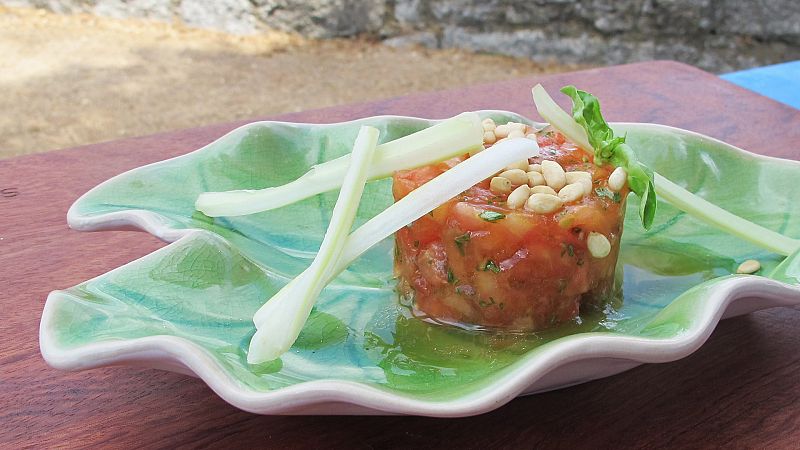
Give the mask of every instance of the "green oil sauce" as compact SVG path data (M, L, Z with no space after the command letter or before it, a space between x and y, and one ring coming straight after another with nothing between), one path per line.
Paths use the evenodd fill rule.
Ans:
M573 321L535 332L515 333L477 330L425 321L413 316L408 308L396 303L389 304L370 321L364 334L362 351L386 374L383 384L394 389L423 395L436 392L439 396L444 391L460 392L516 364L527 354L537 348L565 337L585 333L637 334L650 335L647 325L672 301L685 291L708 280L731 273L736 264L734 260L693 245L655 240L649 243L624 244L617 271L617 281L624 286L615 298L608 299L603 308L584 311ZM674 333L686 323L677 323L669 331Z

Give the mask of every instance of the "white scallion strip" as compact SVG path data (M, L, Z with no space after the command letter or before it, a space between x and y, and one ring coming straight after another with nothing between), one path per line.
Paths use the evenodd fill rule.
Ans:
M701 198L672 182L659 174L654 172L654 183L657 195L684 212L724 232L736 236L767 250L786 256L800 250L800 240L790 238L756 224L733 214ZM564 135L567 139L585 150L592 152L586 132L568 113L558 106L541 85L537 84L532 91L535 105L541 117Z
M337 201L334 207L329 225L318 252L310 267L278 293L286 291L284 295L276 295L259 310L264 316L263 326L257 330L251 341L247 359L252 364L275 359L291 347L305 324L320 292L326 286L330 271L340 258L355 218L377 145L379 131L374 127L362 126L355 141L349 167L345 174Z
M413 168L433 163L466 153L470 153L483 148L483 129L480 117L474 112L466 112L420 131L378 146L368 173L368 180L390 177L394 171ZM350 154L315 166L302 176L285 185L257 190L239 190L223 192L208 192L200 194L195 205L196 209L211 217L248 215L281 207L327 191L338 189L341 185L342 179L350 164Z
M570 141L592 154L594 150L589 142L586 132L577 122L554 101L541 84L537 84L532 90L533 100L537 111L543 119L560 132Z
M322 285L327 284L364 252L406 225L423 216L448 200L514 162L538 155L540 150L534 140L520 138L505 141L494 146L489 150L476 154L416 189L354 231L348 238L341 256L326 274L326 278L320 281ZM296 278L281 290L256 313L253 320L258 330L251 343L251 352L248 356L248 362L266 361L264 354L275 358L288 348L297 336L293 336L289 346L268 344L269 341L286 343L288 334L286 311L292 311L288 305L296 301L296 286L303 283ZM274 350L251 357L254 346L258 348L268 346ZM276 306L267 308L272 302L276 302Z
M677 208L698 219L722 231L737 237L770 251L787 257L800 249L800 240L790 238L756 224L733 214L695 195L657 173L654 173L654 180L657 194L662 198Z

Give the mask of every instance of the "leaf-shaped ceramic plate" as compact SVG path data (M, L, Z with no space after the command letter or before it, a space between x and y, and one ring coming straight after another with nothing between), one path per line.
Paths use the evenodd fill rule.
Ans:
M643 233L636 214L637 200L630 200L618 272L625 298L599 315L582 317L582 323L524 337L478 334L410 319L395 297L391 277L393 241L388 239L366 253L325 290L295 346L277 362L248 366L245 353L254 330L250 318L263 301L308 265L320 243L337 193L324 194L281 209L245 217L211 219L193 210L193 202L200 192L282 185L303 173L312 165L347 153L361 124L379 127L384 142L432 125L434 121L403 117L376 117L346 123L322 125L263 122L246 125L193 153L126 172L96 187L77 201L68 213L69 224L80 231L137 227L173 243L136 261L74 287L50 294L43 313L40 339L43 356L54 367L75 370L110 364L137 364L197 375L229 403L248 411L273 414L352 413L393 413L459 417L493 410L518 395L553 389L615 374L642 363L672 361L694 352L706 339L721 318L769 307L800 303L800 257L781 258L711 229L662 202L652 230ZM800 206L796 201L800 163L753 155L707 137L658 125L616 124L647 164L676 182L735 213L790 236L800 236ZM369 184L357 220L362 223L392 202L389 179ZM751 257L763 262L762 276L731 276L738 263ZM500 121L531 122L510 112L489 111L480 113Z

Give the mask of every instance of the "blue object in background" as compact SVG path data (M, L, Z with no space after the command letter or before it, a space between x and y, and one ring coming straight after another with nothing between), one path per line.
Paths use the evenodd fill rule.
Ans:
M795 61L729 73L720 77L735 84L796 108L800 109L800 61Z

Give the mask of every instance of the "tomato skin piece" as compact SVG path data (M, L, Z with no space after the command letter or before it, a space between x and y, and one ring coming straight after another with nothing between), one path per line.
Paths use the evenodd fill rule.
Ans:
M626 188L620 193L619 201L594 192L550 214L536 214L522 209L512 210L505 206L506 195L495 195L488 188L489 180L484 180L396 233L395 273L399 279L398 289L403 296L413 298L412 306L415 313L438 321L471 327L500 328L510 330L535 331L576 319L583 305L595 306L613 294L615 269L624 219ZM530 163L548 159L557 160L567 171L582 170L592 174L594 188L605 188L613 166L595 166L591 155L564 140L559 133L538 136L542 155ZM394 176L393 194L397 200L464 159L466 155L444 162L411 170L399 171ZM612 244L612 252L604 258L595 258L589 253L585 238L593 231L604 234ZM482 219L480 213L490 211L504 215L502 219L491 221Z

